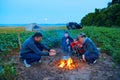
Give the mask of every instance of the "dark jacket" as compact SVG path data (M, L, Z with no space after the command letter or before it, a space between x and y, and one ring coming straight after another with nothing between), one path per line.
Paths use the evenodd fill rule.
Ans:
M40 47L45 49L49 51L51 49L48 48L44 45L40 43L38 43L35 42L33 37L28 38L25 42L24 42L20 51L20 55L24 54L33 53L37 54L41 56L44 55L42 56L46 56L50 54L47 52L41 52L43 51L39 49L37 45L38 44L39 44Z
M62 47L66 47L70 46L71 42L73 42L73 39L69 36L67 37L63 37L62 40ZM69 44L67 44L66 40L69 39Z
M94 54L98 56L99 54L99 52L96 46L90 38L86 37L84 43L83 44L83 48L85 52L85 54Z

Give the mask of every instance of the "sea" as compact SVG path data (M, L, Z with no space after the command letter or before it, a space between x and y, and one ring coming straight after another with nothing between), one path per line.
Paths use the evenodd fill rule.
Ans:
M15 27L22 27L20 26L25 27L29 25L30 24L0 24L0 27L12 27L10 26ZM55 27L66 26L66 24L36 24L42 27L52 27L50 26L54 27L55 25Z

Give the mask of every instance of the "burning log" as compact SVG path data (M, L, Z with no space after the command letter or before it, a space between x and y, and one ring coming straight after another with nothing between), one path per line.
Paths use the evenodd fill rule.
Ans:
M75 69L76 66L75 65L72 58L71 57L67 60L60 60L58 67L64 69L72 70Z
M73 70L77 70L77 72L80 67L80 60L79 59L75 57L71 57L67 59L61 59L61 57L59 56L57 56L55 57L54 58L51 62L50 60L49 66L54 67L55 67L59 70L62 71L60 70L64 71Z

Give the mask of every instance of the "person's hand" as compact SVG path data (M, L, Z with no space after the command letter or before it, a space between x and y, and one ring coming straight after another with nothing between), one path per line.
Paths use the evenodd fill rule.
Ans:
M57 54L53 52L49 52L49 55L52 56L56 55Z
M82 44L78 44L78 45L81 49L82 45Z
M56 52L54 49L50 49L50 53L51 52L57 53Z
M82 59L85 63L86 62L85 55L82 55Z
M53 49L51 49L49 53L50 56L52 56L56 55L56 51Z
M66 39L66 43L69 44L69 39Z

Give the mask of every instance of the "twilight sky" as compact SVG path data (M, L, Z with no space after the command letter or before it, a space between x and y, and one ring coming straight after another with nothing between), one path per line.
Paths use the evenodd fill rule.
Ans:
M107 7L107 3L112 1L110 0L0 0L0 24L23 24L36 22L37 23L66 23L71 21L76 22L80 22L81 18L83 17L90 12L94 12L94 9L97 8L102 8Z

